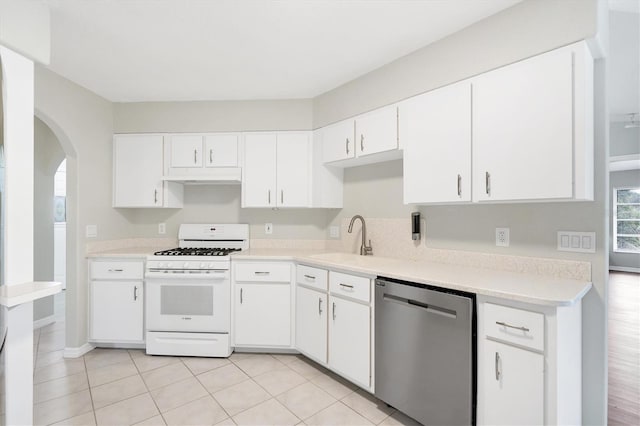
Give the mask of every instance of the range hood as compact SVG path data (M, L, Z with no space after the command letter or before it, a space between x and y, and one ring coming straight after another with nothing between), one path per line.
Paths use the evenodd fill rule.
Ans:
M185 184L200 184L204 185L219 184L241 184L241 168L237 167L216 167L218 168L202 169L197 170L201 173L173 174L163 176L162 180L167 181Z

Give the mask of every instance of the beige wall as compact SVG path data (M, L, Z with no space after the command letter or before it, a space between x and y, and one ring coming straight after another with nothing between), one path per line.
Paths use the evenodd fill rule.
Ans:
M314 113L314 127L318 127L389 104L533 55L596 35L596 0L526 0L521 3L477 23L463 30L421 49L315 98L313 103Z
M412 210L418 209L426 220L426 244L431 247L591 261L594 287L583 301L583 419L585 424L606 424L606 302L608 235L608 168L608 135L605 62L601 59L596 66L596 95L595 202L410 207L402 205L402 165L400 161L345 170L345 204L343 210L331 216L331 224L337 225L345 218L357 213L370 217L408 217ZM583 39L593 37L603 22L602 5L593 0L565 0L561 1L525 1L491 17L314 99L314 126L319 127L515 61ZM556 251L556 234L557 230L596 231L597 252L593 254L564 253ZM506 248L495 247L495 227L510 227L511 246ZM605 24L601 28L605 33L602 40L607 41ZM411 238L408 234L397 238Z
M53 212L54 176L58 166L64 158L64 153L56 138L48 127L40 120L36 118L34 122L34 281L54 281L54 229ZM34 302L34 320L39 320L54 315L54 300L53 295L45 298L39 299Z
M114 105L114 129L116 133L141 132L203 132L279 130L309 130L312 126L312 100L307 100L261 101L164 102L136 103L118 103ZM326 211L313 209L274 210L268 209L240 209L240 185L186 185L185 190L184 208L177 210L135 209L129 212L121 209L131 221L133 235L140 237L157 237L158 223L167 223L167 236L177 236L178 227L180 223L237 222L251 224L251 238L302 239L324 239L328 219ZM264 235L264 226L266 222L273 223L273 235Z
M67 242L66 347L79 347L87 342L86 320L87 316L87 298L85 246L85 227L89 224L98 225L98 239L128 238L132 233L128 213L112 209L112 159L113 105L99 96L40 66L35 67L35 114L51 129L61 145L67 157Z

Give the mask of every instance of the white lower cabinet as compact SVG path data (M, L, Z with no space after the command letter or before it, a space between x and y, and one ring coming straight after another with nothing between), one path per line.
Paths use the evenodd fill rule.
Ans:
M330 367L347 378L366 388L370 388L371 368L371 317L369 305L332 296L328 299L330 303L329 338L329 352L328 363Z
M94 260L89 262L90 279L89 284L89 341L96 343L110 343L135 344L144 342L144 322L143 265L143 261L117 261Z
M296 347L304 354L318 362L327 364L327 339L328 325L327 321L328 299L326 292L315 290L300 286L296 287Z
M292 267L290 262L233 262L233 292L234 296L233 317L233 341L235 347L270 348L290 348L292 344Z
M568 306L550 306L534 305L492 298L478 295L478 344L477 357L478 398L477 425L539 425L582 424L582 385L580 379L582 375L581 301Z
M363 277L302 265L297 265L296 307L296 347L300 352L367 390L373 391L372 369L373 349L372 338L373 320L371 298L371 279Z
M485 372L493 372L493 378L487 376L483 390L485 402L488 407L496 407L485 412L484 423L490 425L544 425L544 356L538 353L493 341L487 339L485 347L486 356L483 365L479 367Z

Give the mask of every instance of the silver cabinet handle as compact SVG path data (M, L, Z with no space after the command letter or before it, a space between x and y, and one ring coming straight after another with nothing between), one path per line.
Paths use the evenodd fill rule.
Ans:
M485 180L486 194L489 195L490 195L490 176L489 172L485 172Z
M268 271L254 271L254 274L257 275L268 275L271 273Z
M342 287L353 289L353 285L346 284L342 283L338 284Z
M498 352L495 352L495 377L496 381L499 381L500 379L500 375L501 375L499 367L500 357Z
M318 310L320 316L322 313L322 300L320 297L318 300Z
M197 149L194 149L194 164L197 164Z
M459 173L457 176L457 193L460 198L461 196L461 176Z
M154 204L157 204L158 200L158 191L156 188L154 191Z
M348 155L350 151L349 150L349 138L346 138L345 149L346 147L346 154Z
M337 319L336 318L336 306L335 302L333 302L332 306L333 314L332 312L333 320Z
M270 206L271 202L271 190L268 190L268 203Z
M212 163L213 161L213 151L211 148L209 151L209 162Z
M509 328L520 330L524 332L529 332L530 330L530 329L523 326L517 326L511 325L507 323L500 321L496 321L496 324L502 326Z
M307 275L305 273L304 277L309 280L315 281L316 277L315 276Z
M240 292L240 304L244 303L243 302L243 290L241 287Z
M123 272L123 269L108 269L108 272L114 273L118 273Z
M138 298L137 292L138 288L137 286L134 286L134 292L133 299L135 302Z
M283 197L283 190L281 190L281 204L284 204Z
M364 136L365 135L361 134L361 141L360 139L361 147L361 152L365 151L364 150Z

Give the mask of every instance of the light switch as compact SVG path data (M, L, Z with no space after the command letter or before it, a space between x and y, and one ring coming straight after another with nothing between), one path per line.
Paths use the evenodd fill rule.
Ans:
M595 253L596 237L595 232L557 231L557 250L564 251L590 253Z
M87 225L86 228L86 238L96 238L97 236L97 225Z

